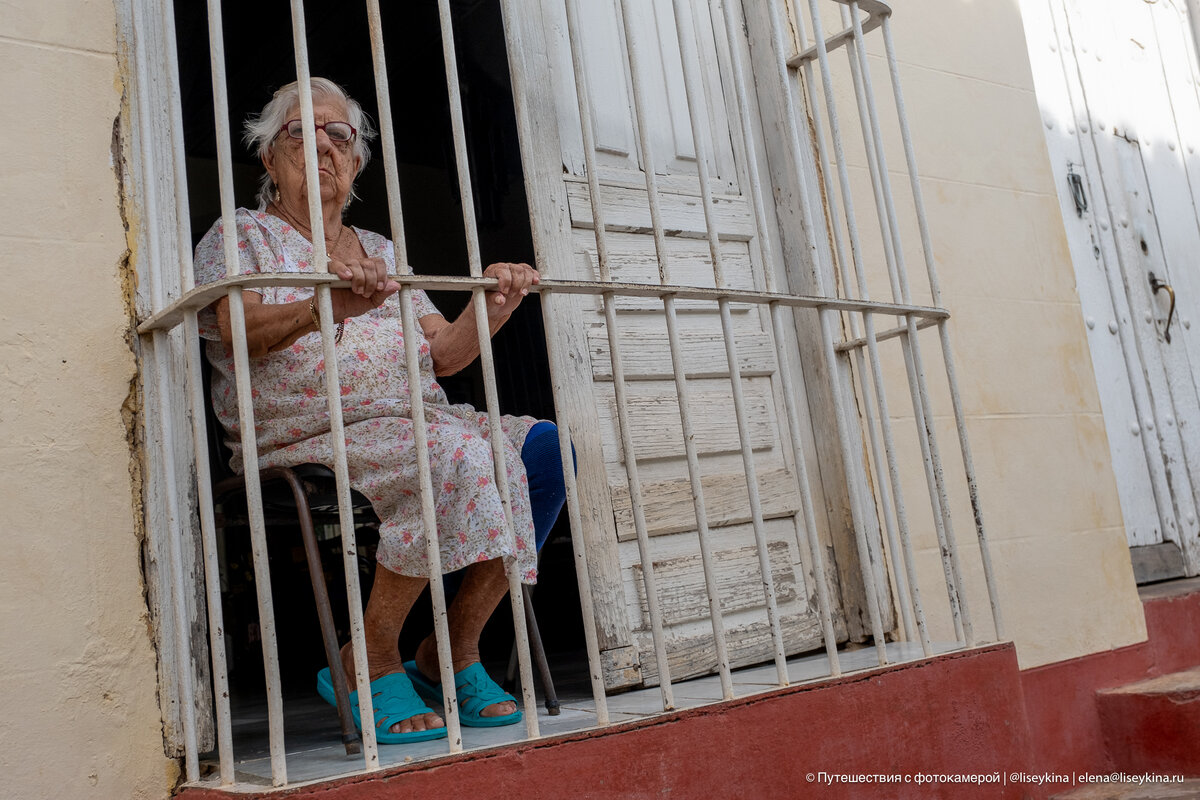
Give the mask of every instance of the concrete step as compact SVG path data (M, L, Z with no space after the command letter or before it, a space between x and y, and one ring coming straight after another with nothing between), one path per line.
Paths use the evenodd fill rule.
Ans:
M1193 800L1200 797L1200 780L1186 780L1182 782L1164 783L1152 783L1140 785L1132 784L1103 784L1081 787L1065 793L1053 795L1051 800Z
M1126 773L1155 773L1200 777L1200 666L1188 669L1112 689L1097 691L1097 704L1106 747L1115 768Z

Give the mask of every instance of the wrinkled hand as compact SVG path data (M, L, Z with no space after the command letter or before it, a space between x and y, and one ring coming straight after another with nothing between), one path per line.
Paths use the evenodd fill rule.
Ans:
M337 260L330 260L328 271L343 279L351 281L351 287L347 289L334 289L331 293L333 304L335 321L340 321L363 314L379 306L400 289L400 284L387 278L387 265L381 258L368 258L366 259L350 259L344 262Z
M540 282L540 275L537 270L524 263L496 263L489 266L483 273L485 277L496 278L498 282L497 289L485 293L489 318L506 318L512 314L529 291L529 287Z

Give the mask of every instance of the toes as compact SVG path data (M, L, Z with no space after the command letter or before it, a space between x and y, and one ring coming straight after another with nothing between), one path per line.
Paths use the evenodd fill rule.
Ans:
M514 713L517 709L516 703L511 701L504 701L487 707L481 712L481 716L492 717L505 716Z
M444 727L444 723L438 715L433 713L428 713L415 716L394 724L390 730L394 733L403 733L419 731L433 730Z

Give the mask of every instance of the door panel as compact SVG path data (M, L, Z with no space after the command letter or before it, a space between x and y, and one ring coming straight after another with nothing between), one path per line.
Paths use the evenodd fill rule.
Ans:
M1200 573L1200 529L1196 512L1200 482L1200 405L1197 388L1197 333L1182 322L1200 305L1200 235L1194 179L1200 172L1185 136L1200 114L1194 79L1196 66L1183 7L1167 0L1056 0L1023 3L1032 63L1075 268L1130 546L1159 549L1174 544L1182 553L1183 573ZM1169 294L1158 282L1173 288L1179 304L1168 332Z
M631 3L649 112L646 120L656 172L671 283L711 287L714 280L698 183L697 158L705 158L711 176L726 283L732 288L761 289L765 285L751 204L741 190L737 121L730 120L722 81L723 26L719 7L693 0L711 153L698 153L691 131L671 0ZM614 300L626 375L629 416L663 614L669 662L673 679L709 672L716 666L665 319L661 299L623 297ZM752 528L720 318L714 302L679 301L676 305L713 551L732 666L769 660L773 654ZM821 644L814 590L800 556L806 546L769 317L763 307L733 305L732 316L763 507L769 556L785 643L790 653L813 648ZM590 107L597 133L597 160L612 280L658 283L659 269L638 147L624 29L617 0L579 3ZM601 297L577 301L591 373L591 395L608 486L624 613L641 683L658 682L627 476L616 411L609 346ZM543 2L563 171L562 181L571 228L572 263L555 277L600 280L571 59L561 0ZM609 686L628 685L633 671L625 665L605 671Z

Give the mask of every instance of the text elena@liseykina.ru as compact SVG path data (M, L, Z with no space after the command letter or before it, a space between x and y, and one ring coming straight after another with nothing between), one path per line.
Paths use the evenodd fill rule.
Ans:
M944 784L1004 785L1013 784L1068 786L1092 784L1130 784L1181 783L1185 780L1183 776L1148 773L1133 774L1116 771L1108 773L1055 773L1051 772L1029 773L1024 771L976 773L831 773L820 771L807 773L806 782L824 785L853 784L911 784L915 785Z

